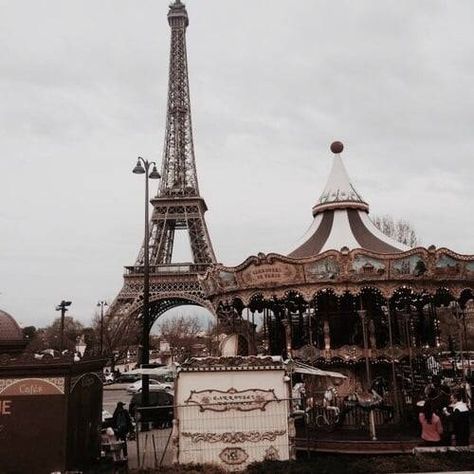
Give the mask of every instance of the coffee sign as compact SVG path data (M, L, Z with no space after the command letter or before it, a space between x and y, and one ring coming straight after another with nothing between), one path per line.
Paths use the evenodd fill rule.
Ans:
M63 379L47 378L29 378L25 379L4 379L0 385L0 394L2 397L9 396L37 396L56 395L64 393L63 386Z

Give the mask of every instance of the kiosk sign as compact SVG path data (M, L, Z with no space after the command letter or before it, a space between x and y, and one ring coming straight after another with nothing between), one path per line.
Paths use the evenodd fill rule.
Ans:
M231 388L225 391L221 390L204 390L198 391L192 390L190 396L184 403L195 404L199 406L201 412L208 410L219 412L230 411L228 410L248 411L259 410L264 411L267 404L273 401L278 401L274 389L270 389L266 390L258 389L236 390L235 388Z

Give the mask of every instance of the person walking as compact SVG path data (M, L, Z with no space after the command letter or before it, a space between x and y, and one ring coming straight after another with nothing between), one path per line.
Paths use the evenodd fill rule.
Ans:
M462 395L458 392L454 392L451 396L450 412L445 408L444 413L448 419L452 422L456 446L468 446L470 437L470 429L469 410L466 404L462 399Z
M123 442L123 453L125 458L129 457L128 456L127 445L127 436L129 432L133 429L133 426L129 412L124 408L125 404L122 402L118 402L112 418L112 426L116 435L117 439Z
M428 398L425 402L419 415L419 420L422 430L421 437L425 444L429 446L435 446L439 445L441 440L441 436L443 432L443 427L439 416L434 412L431 402Z

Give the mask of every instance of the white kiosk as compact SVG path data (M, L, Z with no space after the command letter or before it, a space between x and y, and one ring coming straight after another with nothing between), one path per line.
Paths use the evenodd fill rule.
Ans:
M294 426L290 414L290 385L285 365L280 357L260 356L234 357L221 357L193 358L183 364L179 369L175 387L175 401L176 407L173 437L175 450L175 461L182 463L211 463L218 464L228 471L241 471L250 463L266 460L288 460L292 451L291 447L294 437Z

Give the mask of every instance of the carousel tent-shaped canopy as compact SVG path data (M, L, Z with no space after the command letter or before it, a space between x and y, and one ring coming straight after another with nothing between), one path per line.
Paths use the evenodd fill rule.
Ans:
M409 247L392 239L384 234L373 224L368 215L369 206L355 189L350 180L340 155L344 146L339 142L335 142L330 146L334 154L332 168L327 183L322 194L313 209L314 221L295 249L288 256L295 258L304 258L314 256L327 250L335 250L360 248L379 253L394 253L406 251Z

